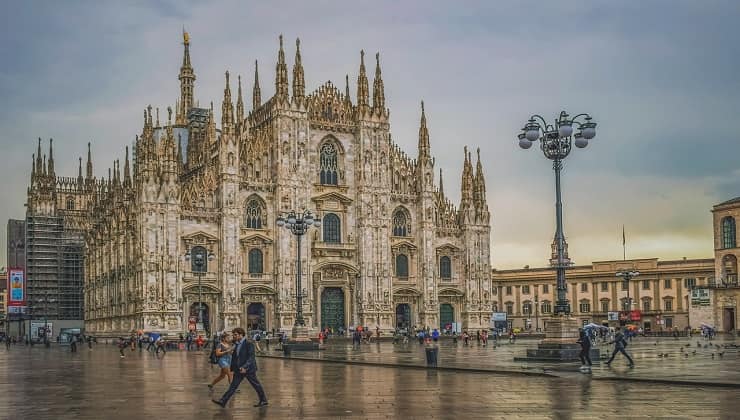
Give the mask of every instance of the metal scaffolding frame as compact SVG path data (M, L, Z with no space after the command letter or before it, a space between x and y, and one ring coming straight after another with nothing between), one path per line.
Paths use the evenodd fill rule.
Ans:
M33 319L80 320L84 319L84 300L83 296L84 274L84 240L81 231L65 228L63 216L27 215L26 220L26 250L27 290L29 311Z

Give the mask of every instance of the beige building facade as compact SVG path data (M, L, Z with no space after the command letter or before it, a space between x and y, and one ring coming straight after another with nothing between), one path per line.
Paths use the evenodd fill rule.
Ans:
M595 262L590 265L570 267L566 273L568 297L571 303L572 315L583 324L593 322L599 324L609 322L609 315L631 318L630 322L654 331L666 330L675 327L682 329L689 325L689 314L691 290L695 286L709 284L714 277L714 259L690 259L663 261L653 258L628 260ZM515 270L494 270L492 274L495 290L495 311L506 313L511 327L534 331L538 328L543 331L545 322L552 317L556 298L556 274L553 268L528 268ZM615 274L624 270L637 270L641 274L626 283ZM619 325L618 321L612 320L610 325Z
M714 238L715 272L713 281L692 291L690 316L692 324L697 326L704 324L712 327L721 332L736 332L738 323L738 301L740 297L740 283L738 279L738 258L740 258L739 238L737 232L736 225L740 217L740 196L714 206L712 210Z
M362 52L354 95L350 95L349 75L343 92L329 81L307 94L300 45L296 42L291 84L281 35L274 81L276 94L263 102L257 67L254 71L251 112L244 106L241 77L237 78L236 98L232 98L232 81L227 71L218 128L213 107L201 108L195 99L196 75L190 56L190 39L185 33L183 58L179 73L180 93L174 107L162 113L150 106L144 110L143 128L122 163L116 160L106 179L94 178L89 152L85 175L81 158L78 178L56 178L50 149L48 162L37 155L29 195L29 210L44 215L65 207L85 234L85 328L93 334L113 334L139 329L178 334L194 326L200 301L204 306L203 328L212 331L239 326L289 331L295 320L297 292L303 295L303 314L310 329L364 325L388 330L398 327L458 324L469 329L488 325L494 303L490 264L490 220L481 161L465 149L460 204L453 204L444 193L441 169L438 182L423 102L421 109L418 149L412 158L392 141L378 54L373 82L370 86ZM296 240L289 231L277 227L275 221L284 211L310 209L324 225L309 231L302 241L302 290L296 290ZM201 267L183 259L186 252L214 256Z

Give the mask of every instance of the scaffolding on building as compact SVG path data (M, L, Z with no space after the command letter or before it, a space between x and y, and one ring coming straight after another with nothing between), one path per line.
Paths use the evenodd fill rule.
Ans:
M84 261L84 238L79 230L65 228L64 218L59 216L27 215L26 220L26 248L27 292L29 311L32 319L80 320L84 319L83 307Z

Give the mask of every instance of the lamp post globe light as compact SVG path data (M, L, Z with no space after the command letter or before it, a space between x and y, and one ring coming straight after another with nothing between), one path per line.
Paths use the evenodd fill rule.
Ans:
M530 117L518 137L520 147L525 150L530 148L534 142L539 142L540 149L547 158L553 161L553 168L555 172L556 190L556 229L555 238L557 253L557 258L552 265L557 269L557 299L554 311L555 315L570 315L570 304L567 298L567 291L565 277L565 271L571 262L565 258L564 253L565 240L563 231L560 175L564 159L570 154L573 144L578 148L585 148L590 140L594 138L596 133L596 124L590 115L584 113L571 117L563 110L553 124L548 124L544 118L536 114ZM574 135L574 125L578 129Z
M206 261L212 261L216 258L213 253L208 250L206 256L202 248L199 247L193 256L189 249L184 256L185 261L192 262L192 268L196 268L194 271L198 278L198 324L202 325L204 329L203 322L202 286L202 277L204 274L204 266L207 268ZM197 333L197 323L196 325L196 335Z
M622 284L626 285L627 297L627 311L632 311L632 301L630 295L629 287L629 283L631 279L640 275L640 272L635 270L623 270L625 271L620 271L615 274L616 277L621 277L624 283Z
M296 278L296 315L292 333L292 338L296 341L309 341L308 333L303 316L303 306L302 302L303 296L301 285L301 239L308 231L310 227L320 228L321 224L320 220L316 219L310 210L306 210L298 212L292 210L282 214L277 218L276 223L278 227L283 227L293 234L297 239L297 254L296 267L297 271Z

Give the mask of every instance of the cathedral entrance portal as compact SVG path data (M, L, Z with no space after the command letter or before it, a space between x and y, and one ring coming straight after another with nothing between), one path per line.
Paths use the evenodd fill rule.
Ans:
M342 288L336 287L323 288L321 295L321 328L329 327L335 332L339 330L339 328L346 328L345 321L345 314L344 310L345 306L344 295Z
M266 330L266 325L265 308L264 304L260 303L253 303L248 306L247 311L247 331L254 330Z
M411 308L409 304L398 304L396 307L396 328L400 330L404 330L408 331L411 325Z
M440 304L440 327L443 331L449 328L453 328L454 320L454 307L450 304Z

